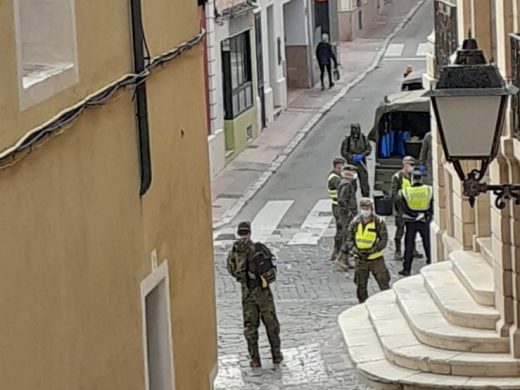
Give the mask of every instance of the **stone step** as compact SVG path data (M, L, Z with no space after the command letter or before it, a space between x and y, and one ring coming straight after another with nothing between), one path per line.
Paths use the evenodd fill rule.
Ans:
M449 323L439 309L424 285L424 279L422 274L406 278L394 283L393 288L397 297L397 302L416 337L425 344L443 349L465 352L509 352L509 340L505 337L500 337L496 330L479 329L459 326Z
M391 290L373 296L365 303L371 321L387 359L398 366L429 373L469 376L496 377L509 376L520 376L520 360L513 358L510 354L502 353L482 353L453 351L431 347L420 342L413 333L396 302L395 293Z
M494 262L492 248L492 238L490 237L478 237L476 240L481 253L485 260L492 266L493 262Z
M495 298L493 274L493 270L489 263L485 260L481 254L473 251L457 251L450 252L449 257L453 264L453 269L457 275L473 297L475 301L483 305L494 306L495 302Z
M425 285L440 310L448 320L451 323L462 326L481 329L496 329L496 324L500 317L500 313L494 307L482 305L476 302L459 278L454 272L452 261L446 261L422 268L421 273L424 279Z
M473 377L457 375L446 375L427 373L398 366L386 360L384 352L370 321L366 305L358 305L341 313L338 320L352 361L359 375L360 380L375 389L390 390L403 390L420 389L424 390L439 389L484 390L496 389L511 390L520 390L520 377Z

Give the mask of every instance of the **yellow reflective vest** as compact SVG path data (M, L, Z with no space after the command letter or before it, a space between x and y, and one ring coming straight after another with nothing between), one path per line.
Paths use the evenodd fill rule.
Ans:
M433 191L431 186L425 184L418 186L412 186L403 188L402 193L404 199L409 208L414 211L426 211L430 208L430 204L433 196Z
M328 177L328 193L332 201L332 204L337 205L338 203L338 188L332 189L330 187L330 182L335 178L341 180L341 177L335 172L331 172Z
M358 224L355 237L355 241L357 249L362 250L368 250L372 249L378 238L377 233L377 229L375 219L364 226L361 220ZM383 256L382 252L376 252L368 256L368 260L371 260L379 258Z
M410 179L407 178L403 176L402 179L402 183L401 190L407 188L411 187L411 183Z

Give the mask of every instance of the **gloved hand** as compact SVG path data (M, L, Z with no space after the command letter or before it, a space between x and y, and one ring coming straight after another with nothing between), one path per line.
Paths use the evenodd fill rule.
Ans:
M363 155L361 154L355 154L353 157L353 161L355 164L359 164L363 159Z
M422 165L419 165L418 169L420 170L422 174L425 174L426 173L426 169L425 165L421 164Z

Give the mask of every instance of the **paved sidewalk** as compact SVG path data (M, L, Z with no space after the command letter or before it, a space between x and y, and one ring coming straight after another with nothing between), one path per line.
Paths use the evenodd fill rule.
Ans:
M353 86L363 79L369 71L375 68L385 49L393 32L410 18L412 13L424 0L394 0L385 6L382 12L365 32L364 36L352 42L340 43L340 67L341 79L332 90L321 91L319 87L303 90L293 90L289 92L289 107L250 144L246 150L236 157L211 183L212 191L213 229L225 226L263 185L282 163L288 155L331 107Z

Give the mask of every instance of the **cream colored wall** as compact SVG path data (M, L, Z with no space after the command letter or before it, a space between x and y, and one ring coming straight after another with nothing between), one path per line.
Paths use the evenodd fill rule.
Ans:
M159 260L169 260L176 390L209 389L209 376L216 363L216 331L207 146L206 111L204 100L203 53L200 45L154 72L147 84L153 171L153 185L143 198L139 198L139 167L134 104L131 88L119 93L107 105L86 111L66 133L50 141L13 167L0 171L1 237L0 260L0 310L4 319L0 324L0 376L4 388L21 390L144 389L144 375L140 291L140 282L151 272L150 252L157 248ZM19 112L16 55L3 57L3 70L0 74L0 150L7 148L30 129L46 121L55 114L132 70L131 38L128 1L76 0L76 16L79 80L77 85L23 112ZM143 2L144 26L152 55L156 55L190 38L199 31L199 17L196 2L159 0L152 3ZM3 2L0 17L0 51L15 54L12 2ZM110 26L110 38L105 27Z

